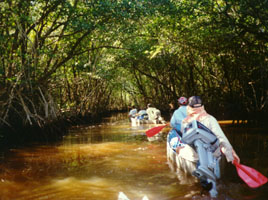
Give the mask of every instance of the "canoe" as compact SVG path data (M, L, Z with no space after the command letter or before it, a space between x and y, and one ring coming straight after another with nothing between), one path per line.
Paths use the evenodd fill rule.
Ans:
M131 122L131 125L134 126L139 126L141 124L165 124L165 120L161 117L159 119L155 120L150 120L148 119L148 115L147 115L142 118L134 117L136 118L132 117L130 118Z
M188 124L185 128L181 138L174 128L169 133L167 137L167 157L169 164L177 174L182 172L188 175L191 175L197 178L200 182L203 188L209 191L211 197L217 197L217 181L220 177L221 165L222 156L219 150L219 143L217 137L208 129L204 125L199 122L194 120ZM175 150L179 146L183 147L179 150L179 155Z
M134 126L138 126L142 124L154 124L154 123L145 118L140 120L141 119L134 118L130 118L131 120L131 125Z
M167 152L167 159L172 165L174 169L174 171L181 171L189 175L192 175L193 172L196 168L198 158L197 154L193 153L194 152L190 149L189 145L185 145L180 151L180 154L177 154L174 148L172 148L171 143L171 136L173 136L176 131L173 128L169 133L167 137L167 146L166 144Z
M147 138L149 142L157 141L160 142L158 141L163 141L164 140L163 137L164 139L163 134L164 133L160 132L155 135L151 137L147 137Z

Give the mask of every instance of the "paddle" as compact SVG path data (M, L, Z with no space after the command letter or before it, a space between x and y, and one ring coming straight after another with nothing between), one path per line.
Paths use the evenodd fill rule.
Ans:
M254 188L260 187L262 185L266 183L267 183L267 177L266 177L256 170L250 167L240 164L235 161L232 163L236 166L237 172L240 177L249 187Z
M147 137L151 137L155 135L161 131L162 129L168 125L170 124L164 124L166 125L162 125L160 126L154 127L146 131L146 133Z

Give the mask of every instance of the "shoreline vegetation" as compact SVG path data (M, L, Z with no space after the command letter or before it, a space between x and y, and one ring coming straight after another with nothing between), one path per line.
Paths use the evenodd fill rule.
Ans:
M108 117L115 113L124 113L127 111L123 111L113 110L115 111L104 112L94 115L90 114L82 116L74 116L62 118L51 122L46 124L45 126L41 127L37 125L27 125L19 127L14 128L8 127L0 127L0 152L8 149L26 145L30 145L34 143L39 143L46 144L56 142L61 140L68 132L71 127L85 125L94 125L100 123L104 117Z
M47 144L60 141L68 132L68 130L72 127L84 125L94 125L100 123L104 117L108 117L113 114L120 113L125 113L127 118L127 110L115 110L113 111L105 112L94 115L89 114L84 116L68 117L56 120L47 124L43 127L39 127L38 125L33 126L29 126L29 125L14 129L7 127L0 129L1 136L0 141L0 151L6 150L10 148L15 148L20 146L29 145L35 143ZM245 128L263 128L266 126L256 126L255 124L251 124L246 120L218 120L219 124L226 127ZM163 115L167 120L168 113L164 112Z
M268 4L264 1L220 1L208 0L176 1L172 0L120 1L88 1L70 0L50 1L11 0L0 1L0 148L17 143L21 144L34 140L48 141L61 138L70 125L87 122L94 123L95 118L115 110L127 110L132 104L144 110L149 102L164 113L176 108L179 97L197 95L205 100L206 110L218 119L232 119L235 126L261 127L267 125L268 111L268 70L267 66L268 44L267 14Z

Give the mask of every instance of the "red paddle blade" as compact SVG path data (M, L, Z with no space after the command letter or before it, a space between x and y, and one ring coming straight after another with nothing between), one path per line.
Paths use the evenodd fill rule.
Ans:
M146 131L146 133L147 137L151 137L155 135L161 131L165 126L167 126L167 124L165 125L161 125L161 126L154 127Z
M249 187L254 188L260 187L262 185L266 183L267 183L268 180L267 177L266 177L256 170L252 168L241 164L235 163L234 163L236 167L237 171L237 172L240 177Z

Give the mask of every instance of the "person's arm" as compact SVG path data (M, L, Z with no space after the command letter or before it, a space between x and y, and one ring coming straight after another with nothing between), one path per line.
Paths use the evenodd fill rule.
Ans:
M236 161L238 163L240 163L240 158L239 157L234 150L234 148L232 152L235 162Z
M211 121L210 125L211 131L216 135L219 140L220 145L221 149L221 150L224 154L225 155L228 162L233 162L234 158L238 163L240 163L240 159L233 148L228 139L225 135L216 119L215 118L211 116L210 123Z
M171 119L170 121L171 127L175 128L176 126L177 128L177 125L182 123L182 121L185 117L184 118L183 113L181 109L182 108L178 108L173 114Z

